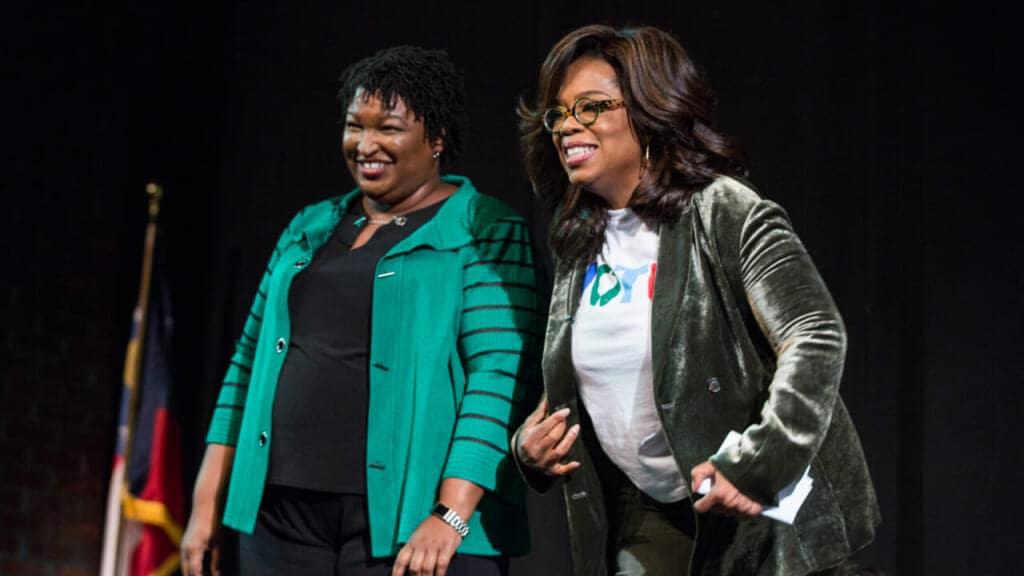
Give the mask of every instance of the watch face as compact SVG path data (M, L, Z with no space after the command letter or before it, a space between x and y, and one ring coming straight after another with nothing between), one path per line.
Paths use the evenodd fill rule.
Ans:
M469 531L468 525L454 512L446 506L440 503L436 503L432 510L432 514L438 516L445 522L451 526L463 537L467 536Z

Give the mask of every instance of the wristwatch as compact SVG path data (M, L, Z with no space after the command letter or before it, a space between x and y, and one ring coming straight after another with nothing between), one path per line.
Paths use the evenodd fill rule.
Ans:
M431 511L432 514L438 517L448 524L464 539L469 533L469 527L465 521L453 510L446 506L441 502L437 502Z

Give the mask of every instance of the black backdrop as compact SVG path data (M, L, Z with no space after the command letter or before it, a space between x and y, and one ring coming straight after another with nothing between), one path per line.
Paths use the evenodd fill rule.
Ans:
M861 433L883 508L884 522L866 561L894 574L1010 574L1019 571L1016 489L1021 479L1019 439L1024 361L1021 357L1022 249L1018 237L1018 94L1010 92L1019 66L1008 17L984 6L939 8L931 3L825 3L795 7L777 3L558 1L509 3L439 2L344 3L235 0L201 7L168 2L115 6L9 7L3 25L6 77L4 81L3 280L6 394L32 384L60 386L60 374L38 367L51 364L89 374L88 389L116 404L119 368L138 276L147 180L156 179L168 190L163 209L177 318L178 375L185 405L186 474L190 483L217 385L276 234L301 205L351 187L338 148L334 78L345 65L386 45L409 43L446 49L465 72L472 124L467 152L457 170L530 217L539 236L546 225L522 175L512 110L516 97L533 87L542 57L562 34L581 23L648 23L672 30L706 70L720 94L720 124L743 143L751 157L751 178L763 193L785 205L849 323L850 347L842 391ZM567 568L558 498L532 501L535 554L515 565L518 573L561 574ZM109 417L94 423L112 439L114 423Z

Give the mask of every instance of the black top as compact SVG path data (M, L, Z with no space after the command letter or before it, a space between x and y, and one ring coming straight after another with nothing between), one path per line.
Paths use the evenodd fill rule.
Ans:
M435 215L442 202L409 214L403 226L392 223L381 226L366 244L355 250L350 249L366 220L361 200L352 201L329 240L316 254L311 263L293 279L288 299L291 328L290 346L279 376L272 417L272 439L267 483L328 492L365 494L365 461L369 379L368 374L373 283L377 262L394 246Z

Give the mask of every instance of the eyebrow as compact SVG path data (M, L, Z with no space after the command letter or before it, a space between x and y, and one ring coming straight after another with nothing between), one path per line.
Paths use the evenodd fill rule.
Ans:
M396 113L392 111L387 114L384 117L385 120L390 119L395 119L405 121L405 117ZM346 117L351 117L356 118L360 116L357 112L346 111Z

